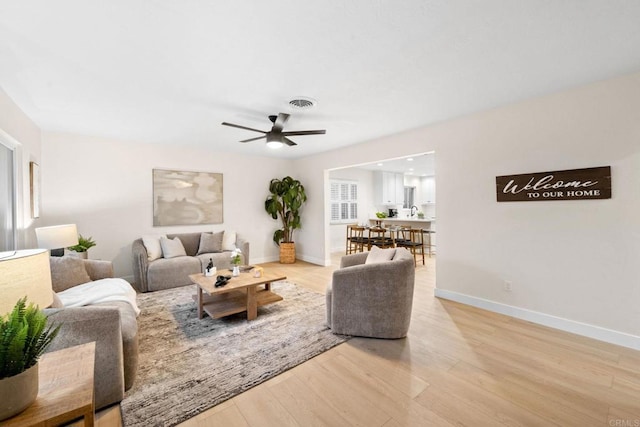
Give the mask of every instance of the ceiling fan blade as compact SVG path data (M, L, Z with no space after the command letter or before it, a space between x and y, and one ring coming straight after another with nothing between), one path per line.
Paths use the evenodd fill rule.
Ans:
M227 126L253 131L262 133L266 134L268 132L257 129L247 127L230 123L226 122L222 122L221 124Z
M297 144L288 138L284 136L282 138L282 142L288 145L289 146L296 146Z
M284 125L288 119L289 119L290 115L285 113L279 113L274 123L272 130L279 132L281 132L284 127Z
M249 139L239 141L239 142L244 143L255 141L257 140L266 138L266 133L265 135Z
M326 134L326 130L308 130L306 131L290 131L282 132L282 134L286 136L307 135L313 135Z

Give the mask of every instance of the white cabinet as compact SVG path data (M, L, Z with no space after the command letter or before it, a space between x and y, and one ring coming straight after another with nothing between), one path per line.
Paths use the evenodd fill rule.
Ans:
M375 172L374 176L376 200L376 204L389 205L401 205L404 201L404 177L402 173L386 172Z
M435 176L430 176L422 178L421 183L421 204L432 204L436 203L436 193Z

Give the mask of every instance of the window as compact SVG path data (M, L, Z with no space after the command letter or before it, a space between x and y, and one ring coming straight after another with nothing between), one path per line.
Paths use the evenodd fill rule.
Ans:
M404 186L404 197L403 208L408 209L409 209L414 205L415 191L415 187Z
M338 180L330 180L330 190L331 192L330 199L331 223L352 222L358 218L358 186L357 182L344 181Z

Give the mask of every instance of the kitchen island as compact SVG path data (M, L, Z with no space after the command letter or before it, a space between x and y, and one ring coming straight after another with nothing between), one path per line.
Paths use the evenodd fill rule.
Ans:
M425 218L421 219L416 217L412 218L402 218L398 217L388 218L378 218L376 217L369 220L371 225L382 225L385 227L394 226L403 226L417 228L421 228L429 230L435 229L435 218Z

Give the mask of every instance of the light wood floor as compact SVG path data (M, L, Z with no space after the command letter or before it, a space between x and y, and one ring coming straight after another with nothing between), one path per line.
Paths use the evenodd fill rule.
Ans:
M448 426L452 425L477 426L513 425L531 426L640 426L640 352L573 335L434 297L435 257L416 269L416 290L411 328L407 340L382 340L355 338L183 423L182 427L233 426ZM266 268L279 269L298 285L323 292L334 267L321 267L302 262L293 265L267 264ZM97 426L120 426L118 406L100 412ZM334 265L338 265L340 254L335 254Z

